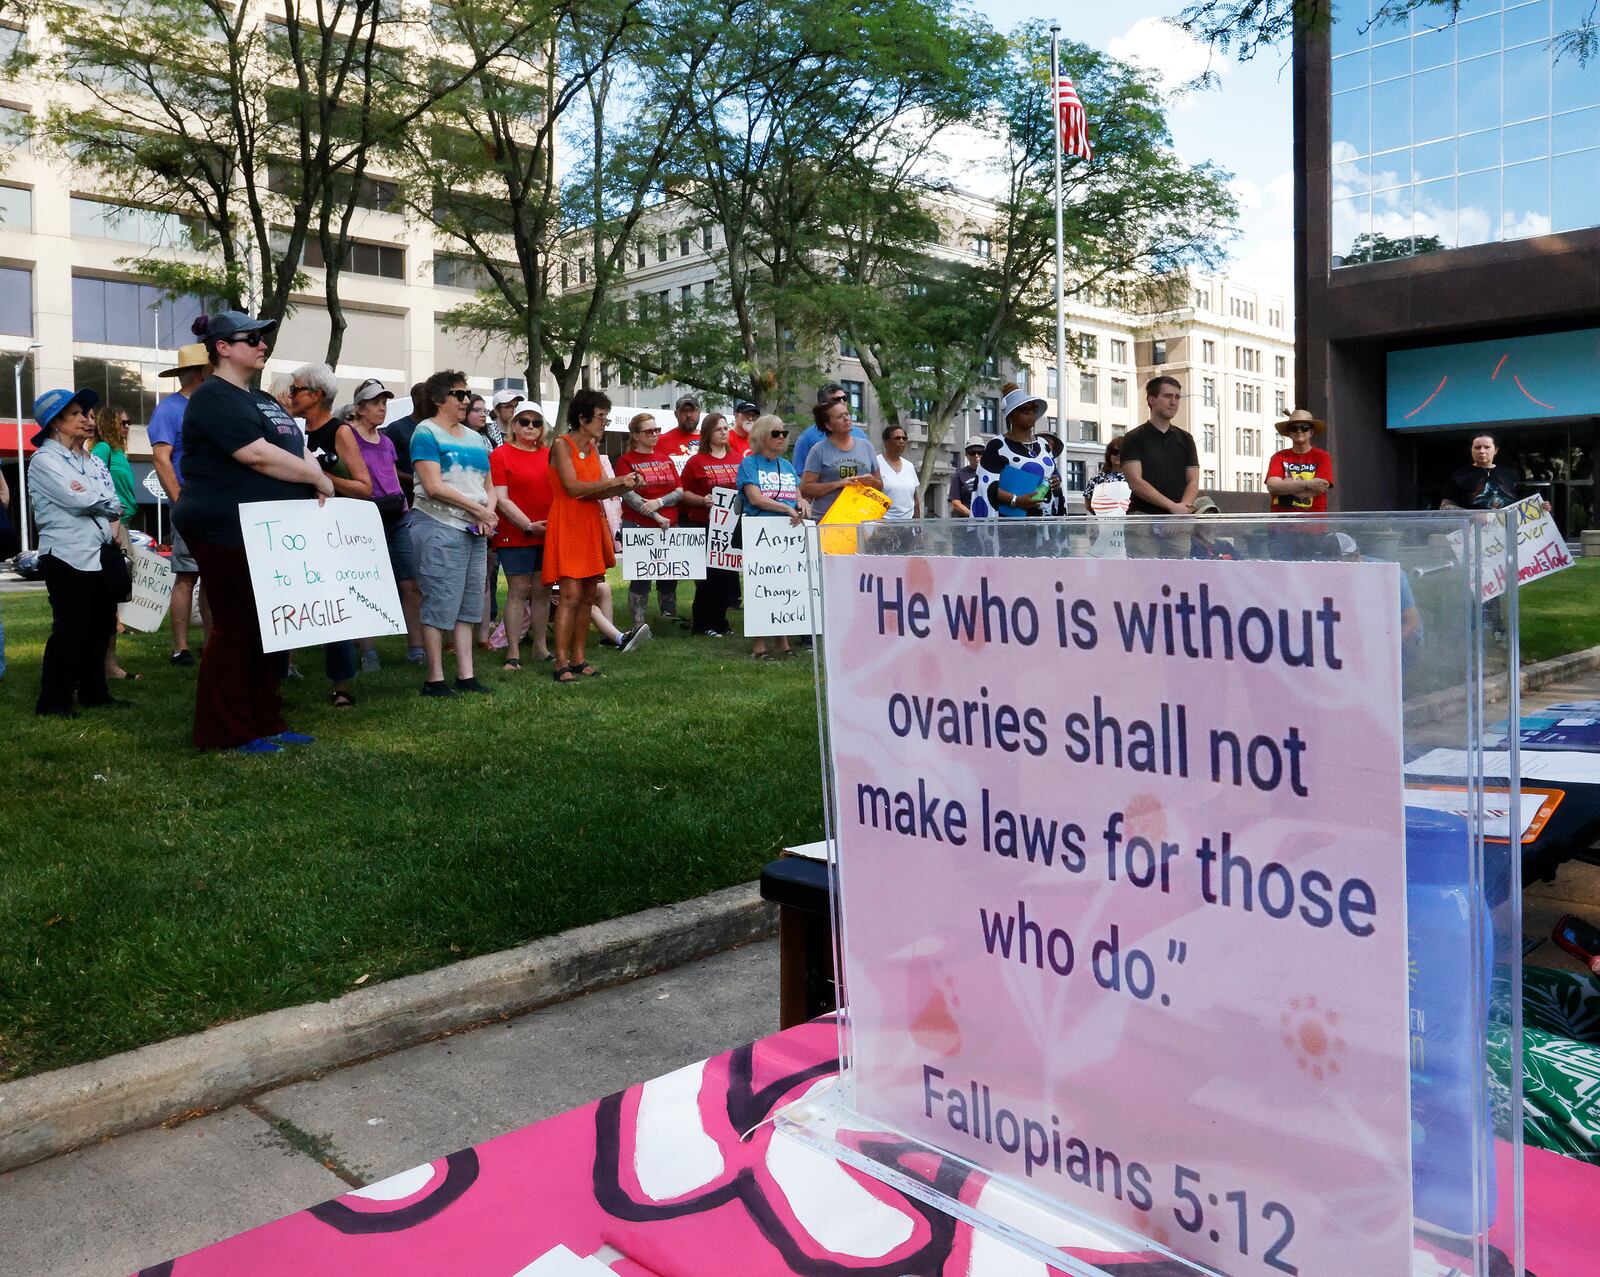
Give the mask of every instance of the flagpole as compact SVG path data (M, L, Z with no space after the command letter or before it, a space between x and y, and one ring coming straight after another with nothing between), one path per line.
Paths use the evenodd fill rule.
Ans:
M1050 97L1054 151L1056 257L1056 351L1058 428L1063 442L1072 440L1065 413L1066 390L1065 351L1063 190L1062 186L1063 146L1061 123L1059 49L1058 45L1059 23L1053 23L1051 29L1051 74Z

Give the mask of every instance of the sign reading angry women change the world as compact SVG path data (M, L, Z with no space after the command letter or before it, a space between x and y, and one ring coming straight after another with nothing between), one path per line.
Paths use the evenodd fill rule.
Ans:
M856 1113L1233 1277L1409 1277L1412 1246L1412 1153L1400 701L1399 568L1386 564L824 556L828 703Z
M791 523L784 517L747 516L742 520L743 536L742 562L744 635L750 638L811 633L820 597L809 571L807 525Z
M282 651L335 641L404 633L405 627L381 518L375 505L367 501L333 498L320 505L315 499L241 504L240 518L264 651Z

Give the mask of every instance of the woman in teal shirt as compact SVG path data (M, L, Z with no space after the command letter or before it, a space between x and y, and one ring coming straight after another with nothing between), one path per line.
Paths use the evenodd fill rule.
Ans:
M126 529L137 512L134 475L126 451L129 418L125 409L113 404L105 404L95 414L94 442L90 452L108 468L123 515L118 531L118 541L131 563L132 553ZM106 675L108 680L139 679L140 675L130 673L121 667L116 655L117 635L122 628L119 621L109 640L106 655Z

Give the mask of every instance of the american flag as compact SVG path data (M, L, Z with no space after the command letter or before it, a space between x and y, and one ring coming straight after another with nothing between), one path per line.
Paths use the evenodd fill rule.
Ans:
M1093 155L1087 132L1087 122L1085 110L1070 78L1065 75L1060 75L1057 82L1057 114L1063 152L1067 156L1076 156L1092 161Z

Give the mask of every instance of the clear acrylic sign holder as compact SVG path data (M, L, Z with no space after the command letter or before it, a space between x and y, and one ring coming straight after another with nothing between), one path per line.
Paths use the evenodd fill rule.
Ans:
M983 1253L1086 1277L1133 1273L1303 1277L1522 1276L1521 963L1517 731L1490 750L1485 729L1518 713L1517 592L1514 515L1457 513L876 523L810 545L822 588L818 678L838 985L840 1078L778 1117L785 1133L972 1226L972 1272ZM1485 791L1510 819L1491 825Z

